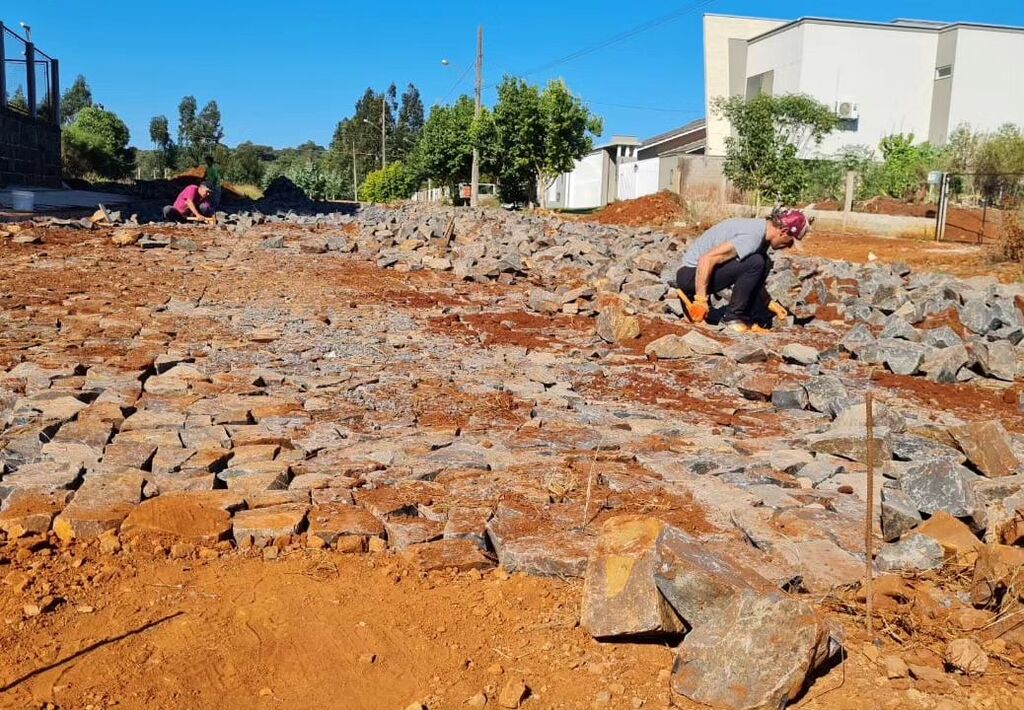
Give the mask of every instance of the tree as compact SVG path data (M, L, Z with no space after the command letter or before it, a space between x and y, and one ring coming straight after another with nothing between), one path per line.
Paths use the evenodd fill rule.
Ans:
M190 149L195 130L197 104L196 99L192 96L184 96L181 101L178 108L179 113L178 130L178 145L184 150Z
M28 102L24 91L21 85L16 87L12 97L8 97L7 103L9 108L16 111L27 114L29 111Z
M168 119L163 115L152 117L149 126L149 132L150 138L155 147L155 156L151 161L155 170L162 174L165 169L172 167L175 163L175 145L170 136Z
M394 146L393 153L396 160L405 160L414 150L424 124L424 107L418 90L411 82L401 97L401 105L398 112L398 117L393 142Z
M421 179L432 178L436 183L447 186L454 195L459 182L469 181L471 172L473 145L472 129L474 118L475 102L467 96L461 96L452 106L434 105L424 126L413 158L416 176Z
M580 99L572 95L562 80L552 80L541 95L541 111L544 134L544 150L542 159L538 166L537 197L538 204L543 205L544 193L558 175L572 170L576 161L593 150L593 137L601 134L603 127L601 119L593 115Z
M542 113L541 95L538 87L516 77L506 76L497 88L498 98L493 111L493 126L494 142L491 150L487 151L488 162L493 160L503 199L514 201L526 201L537 188L537 181L544 158L544 119Z
M392 202L410 197L417 187L417 181L412 172L400 161L388 164L385 168L372 172L368 175L358 191L361 201L380 203Z
M518 200L534 193L538 204L542 204L544 192L552 179L572 169L576 161L593 148L593 136L601 134L602 126L600 119L592 114L578 97L573 96L562 80L551 81L543 91L521 79L506 76L498 88L498 100L493 113L493 145L485 152L497 173L504 199ZM477 129L478 136L485 132L485 126Z
M74 121L62 134L65 167L71 174L79 176L94 174L104 178L115 179L123 177L128 173L132 164L132 156L128 153L129 131L123 121L113 113L96 107L86 107L79 111Z
M899 199L909 199L924 186L928 170L939 165L941 153L927 142L914 145L914 134L893 134L882 139L879 144L879 150L883 159L882 165L876 167L876 174L866 179L875 183L874 192Z
M796 200L807 181L806 168L798 156L813 145L817 144L838 126L838 119L831 109L810 97L799 94L776 96L761 94L748 101L741 96L719 97L713 101L713 110L728 120L736 135L726 138L726 158L723 169L727 177L741 190L753 192L756 206L765 198L780 202L791 202Z
M260 185L266 170L265 164L261 158L262 148L250 142L245 142L238 145L231 155L230 161L225 173L225 177L232 182L243 184Z
M80 110L84 108L93 106L93 101L91 91L84 76L79 74L71 86L64 93L61 98L61 121L64 126L72 123Z
M1001 201L1004 195L1020 182L1020 174L1024 174L1024 134L1020 128L1011 124L1004 124L993 133L984 136L978 149L975 164L975 171L978 175L978 184L984 197L991 201Z

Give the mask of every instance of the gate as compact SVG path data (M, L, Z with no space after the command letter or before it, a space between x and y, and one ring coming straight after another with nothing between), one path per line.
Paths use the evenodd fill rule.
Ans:
M936 218L936 240L979 244L995 242L1002 237L1004 220L1010 212L1021 209L1024 204L1024 173L944 173L940 186L940 200Z

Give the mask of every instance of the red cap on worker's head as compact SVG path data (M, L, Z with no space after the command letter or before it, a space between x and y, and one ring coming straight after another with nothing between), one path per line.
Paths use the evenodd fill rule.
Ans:
M802 239L808 231L809 225L808 221L805 215L798 210L792 209L787 210L783 210L776 215L775 221L778 226L795 239Z

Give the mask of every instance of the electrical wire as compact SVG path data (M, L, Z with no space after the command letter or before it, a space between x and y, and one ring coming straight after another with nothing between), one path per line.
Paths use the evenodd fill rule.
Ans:
M517 76L523 77L551 69L560 65L588 55L624 41L649 30L665 25L708 6L716 0L699 0L669 14L653 19L620 33L607 38L593 45L588 46L533 68Z
M442 104L446 103L448 99L460 84L464 81L470 70L475 65L470 64L466 66L463 72L452 85L441 101Z

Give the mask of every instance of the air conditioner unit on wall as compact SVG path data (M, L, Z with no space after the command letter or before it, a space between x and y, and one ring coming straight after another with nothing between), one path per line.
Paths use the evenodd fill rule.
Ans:
M842 120L854 121L859 119L859 108L857 103L849 100L844 100L836 102L836 115Z

